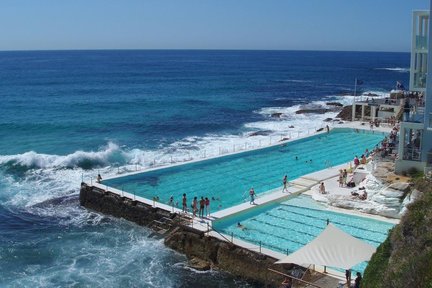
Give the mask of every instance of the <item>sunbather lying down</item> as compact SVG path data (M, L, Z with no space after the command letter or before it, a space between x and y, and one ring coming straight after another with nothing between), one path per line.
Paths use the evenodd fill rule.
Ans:
M366 200L367 198L367 194L366 190L362 189L360 189L364 192L361 194L360 194L356 191L351 191L351 195L358 198L358 199L362 200Z

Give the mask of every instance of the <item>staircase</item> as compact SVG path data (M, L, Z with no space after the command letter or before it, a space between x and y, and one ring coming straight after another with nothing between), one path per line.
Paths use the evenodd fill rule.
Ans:
M179 226L179 224L188 223L192 220L189 216L185 215L176 214L176 217L173 219L166 217L162 217L161 219L157 220L153 220L151 224L148 226L154 231L147 237L152 238L157 238L159 239L164 237L170 233L176 230Z

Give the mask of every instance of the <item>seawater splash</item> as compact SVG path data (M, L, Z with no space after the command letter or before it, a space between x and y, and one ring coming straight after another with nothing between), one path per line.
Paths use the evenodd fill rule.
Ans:
M378 70L385 70L397 72L404 73L408 73L410 70L410 68L392 67L394 68L390 67L392 68L375 68Z
M85 169L89 169L106 166L113 162L118 163L125 163L125 156L119 147L119 146L113 143L108 143L107 147L103 151L91 152L77 151L71 154L63 156L57 155L42 154L31 151L16 155L0 156L0 165L5 165L11 167L24 167L28 169L47 168L72 168L79 167Z

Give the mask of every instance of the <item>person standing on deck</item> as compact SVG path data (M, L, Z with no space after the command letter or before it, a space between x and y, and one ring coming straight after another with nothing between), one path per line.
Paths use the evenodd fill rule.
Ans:
M252 187L249 192L250 198L250 204L255 204L254 200L255 198L256 193L255 192L253 187Z
M199 211L199 217L203 218L204 217L204 213L205 203L204 197L201 197L200 201L199 202L200 206Z
M355 288L360 288L361 286L362 277L360 272L357 272L356 275L357 276L355 280L354 286L351 287Z
M210 216L210 209L209 204L210 206L210 201L208 197L205 197L205 210L206 216Z
M346 269L345 274L346 279L347 283L347 287L350 287L351 285L351 271L350 269Z
M182 212L186 213L187 211L187 200L186 195L184 192L182 199Z
M191 212L193 212L193 216L196 217L196 212L198 211L197 206L197 197L195 196L192 202L192 205L191 206L193 211Z
M283 178L283 188L282 192L287 191L288 191L287 187L288 183L287 175L286 174Z
M347 187L345 186L347 186L347 181L348 173L346 169L344 169L343 172L343 186Z

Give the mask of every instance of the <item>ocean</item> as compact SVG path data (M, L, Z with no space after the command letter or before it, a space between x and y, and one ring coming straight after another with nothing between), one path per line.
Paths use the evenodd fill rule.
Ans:
M359 94L373 93L381 97L393 89L398 81L408 86L410 53L294 51L134 50L90 51L0 51L0 287L253 287L253 284L218 271L200 272L189 268L185 257L165 247L162 241L149 238L150 230L122 220L93 212L79 206L79 188L82 178L93 177L99 173L106 177L122 172L146 168L166 163L211 156L238 146L250 147L270 138L277 139L322 127L324 119L336 117L334 110L323 114L295 114L298 109L329 108L326 102L352 103L356 77L364 83L356 87Z

